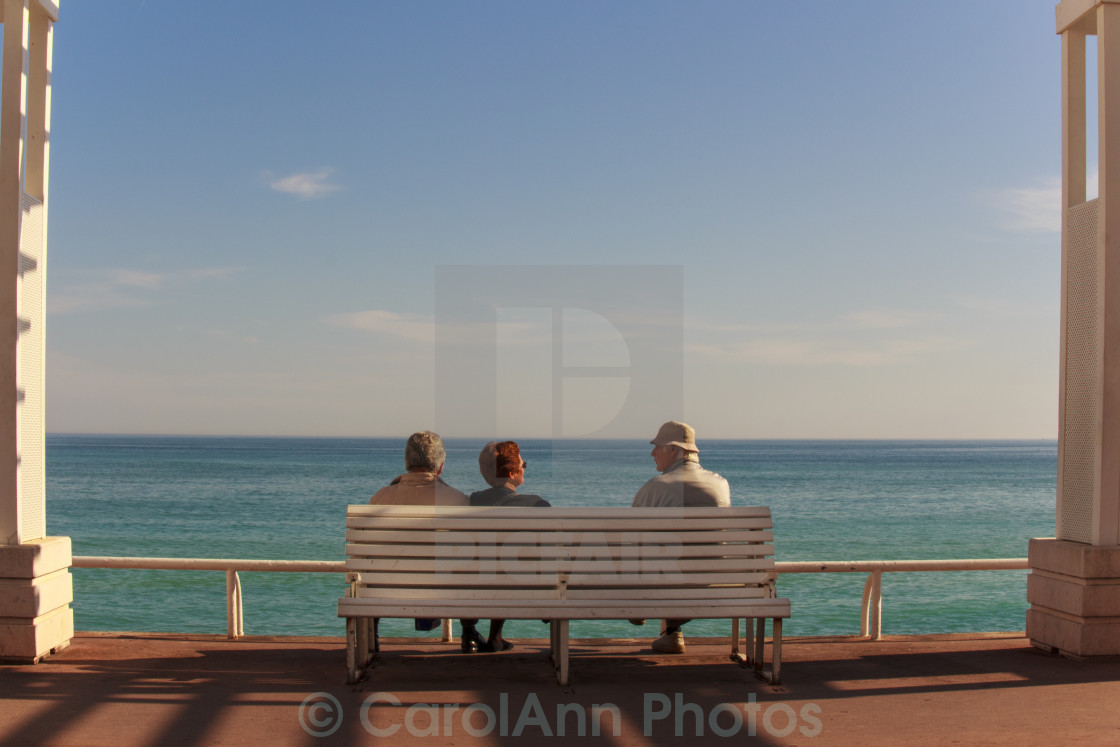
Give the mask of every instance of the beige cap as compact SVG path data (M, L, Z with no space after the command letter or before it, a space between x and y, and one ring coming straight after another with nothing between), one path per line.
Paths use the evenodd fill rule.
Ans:
M698 448L695 441L695 429L684 423L676 421L668 421L661 426L656 437L650 443L656 445L674 445L689 451L698 453Z

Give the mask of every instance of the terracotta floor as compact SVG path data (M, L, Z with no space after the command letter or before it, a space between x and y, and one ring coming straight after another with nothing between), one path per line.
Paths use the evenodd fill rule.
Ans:
M500 654L462 655L455 645L403 640L386 642L381 658L357 687L344 685L344 646L339 639L250 639L233 642L216 637L145 634L79 634L70 647L36 666L0 666L0 743L10 745L370 744L391 736L393 745L535 743L551 733L549 744L672 745L697 743L783 745L1051 744L1060 741L1106 745L1120 744L1120 661L1077 662L1036 652L1019 633L951 636L893 637L877 643L848 638L788 640L784 648L783 685L769 686L727 659L727 641L690 639L686 655L653 655L644 639L574 642L571 687L558 687L548 661L546 640L520 641L514 650Z

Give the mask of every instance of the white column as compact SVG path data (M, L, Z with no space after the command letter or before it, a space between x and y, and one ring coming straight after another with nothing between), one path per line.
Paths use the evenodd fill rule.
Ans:
M0 660L34 661L67 645L73 635L71 556L70 538L45 536L45 445L43 396L47 195L48 179L52 26L57 17L57 3L47 0L2 0L3 46L0 79Z
M24 129L27 78L26 71L30 13L26 0L4 0L2 89L0 93L0 544L17 545L22 541L18 487L16 409L17 290L16 286L22 215Z
M1057 30L1062 36L1062 218L1062 296L1056 537L1030 540L1029 561L1027 635L1036 646L1075 657L1120 654L1120 368L1120 0L1065 0L1057 6ZM1086 202L1086 35L1097 35L1099 197Z

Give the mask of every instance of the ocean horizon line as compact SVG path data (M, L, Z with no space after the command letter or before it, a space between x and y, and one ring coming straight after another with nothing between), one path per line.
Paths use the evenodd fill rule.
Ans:
M743 437L698 437L698 442L873 443L1057 443L1057 437L889 437L780 437L747 436ZM156 433L118 433L66 431L46 432L46 437L149 438L263 439L340 440L406 440L412 434L380 435L340 435L254 434ZM617 442L648 441L648 434L644 436L566 436L562 437L546 436L524 436L499 437L482 435L462 436L442 436L444 440L455 441L501 440L575 442L590 441Z

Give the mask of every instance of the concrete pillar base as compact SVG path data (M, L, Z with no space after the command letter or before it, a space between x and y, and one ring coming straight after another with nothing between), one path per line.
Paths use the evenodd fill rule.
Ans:
M73 611L69 605L73 600L72 578L69 572L71 561L71 543L69 537L48 537L18 545L0 546L0 661L24 663L32 663L67 646L74 634Z
M1097 546L1050 538L1030 539L1028 557L1031 573L1028 578L1028 601L1031 605L1026 618L1026 635L1036 647L1078 659L1105 656L1120 656L1120 546Z

